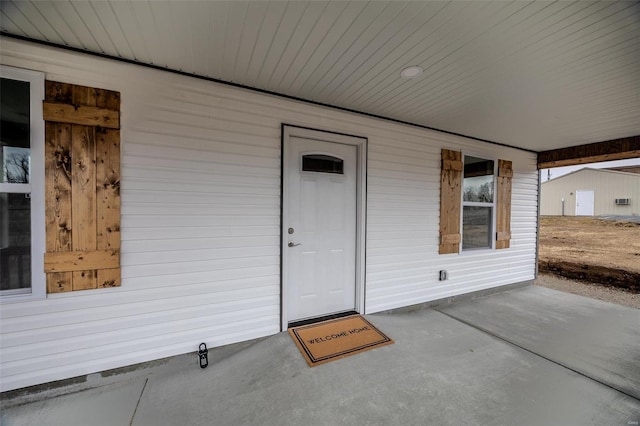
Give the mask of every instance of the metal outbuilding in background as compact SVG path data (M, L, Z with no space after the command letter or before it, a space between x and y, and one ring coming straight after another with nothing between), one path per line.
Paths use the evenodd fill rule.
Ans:
M636 215L640 215L640 174L636 168L601 169L584 168L541 184L541 202L540 215L561 216Z

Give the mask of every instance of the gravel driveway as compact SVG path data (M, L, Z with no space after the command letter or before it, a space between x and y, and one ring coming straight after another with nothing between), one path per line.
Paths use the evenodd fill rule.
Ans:
M581 295L587 297L634 308L640 309L640 294L634 293L617 288L596 284L575 281L547 274L540 273L533 284L561 291Z
M640 216L622 215L602 215L604 216L599 216L596 218L600 219L618 221L624 221L631 222L640 223Z

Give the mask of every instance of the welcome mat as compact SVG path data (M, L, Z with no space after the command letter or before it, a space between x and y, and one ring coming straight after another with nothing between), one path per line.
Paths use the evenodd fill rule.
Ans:
M307 362L311 367L359 353L374 348L395 343L360 315L353 315L346 317L329 320L313 324L290 328L288 331Z

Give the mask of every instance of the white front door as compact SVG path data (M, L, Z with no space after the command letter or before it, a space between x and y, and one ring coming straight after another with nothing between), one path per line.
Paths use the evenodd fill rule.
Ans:
M576 216L594 216L594 191L590 190L577 190L576 193Z
M356 304L356 267L358 146L291 135L285 139L285 163L283 168L285 188L283 202L283 282L285 323L304 319L353 310Z

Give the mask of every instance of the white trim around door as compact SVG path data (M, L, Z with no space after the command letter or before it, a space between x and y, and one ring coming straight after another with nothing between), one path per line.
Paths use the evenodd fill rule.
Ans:
M281 288L281 328L286 330L290 322L351 310L365 314L365 246L366 224L366 174L367 138L287 125L282 126L282 159ZM338 215L329 221L335 229L309 233L310 227L301 223L301 214L305 217L314 216L318 207L322 207L321 215ZM323 244L318 238L326 240L331 249L327 250L323 260L319 260L323 253L316 253L316 246ZM323 201L304 192L303 185L314 191L321 191L328 199ZM347 224L344 228L344 241L340 242L341 228L335 224L345 217ZM331 288L320 289L323 285L323 278L319 278L314 285L313 280L322 276L331 277L325 279ZM333 267L330 259L331 255L335 257ZM316 290L326 291L323 297ZM325 203L315 208L316 202ZM336 168L323 171L323 167ZM314 224L322 221L313 219Z

